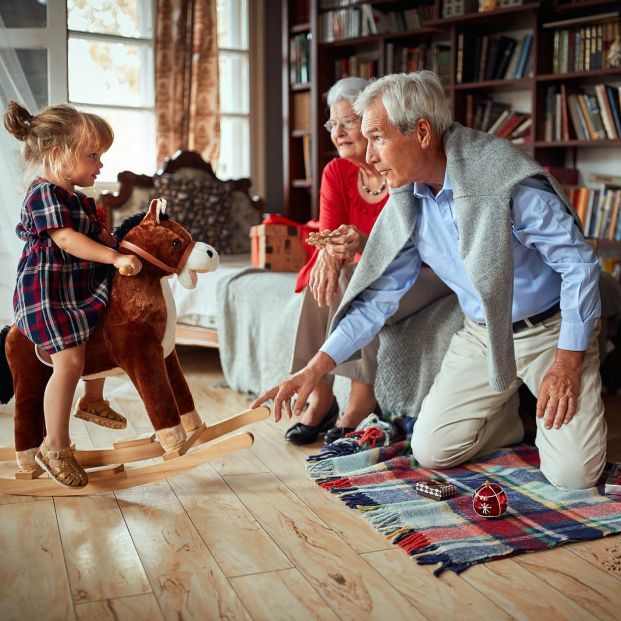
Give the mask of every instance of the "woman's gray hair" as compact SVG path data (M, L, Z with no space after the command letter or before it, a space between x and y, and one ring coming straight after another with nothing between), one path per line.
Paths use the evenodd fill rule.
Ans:
M342 100L347 100L353 104L359 95L372 81L357 77L348 77L339 80L330 88L326 95L326 102L329 108L335 103Z
M387 75L369 85L358 97L354 103L354 110L360 115L379 98L386 111L389 122L403 134L407 134L415 129L417 121L421 118L427 119L438 136L441 138L452 122L451 111L441 83L437 75L430 71L423 70L407 74L405 73Z

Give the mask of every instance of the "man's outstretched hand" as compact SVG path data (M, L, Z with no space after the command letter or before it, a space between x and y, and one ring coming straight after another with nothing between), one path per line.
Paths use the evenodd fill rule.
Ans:
M281 420L284 409L289 419L293 415L297 416L301 414L309 396L318 384L322 376L336 366L333 360L326 353L318 352L305 367L266 392L255 400L250 407L254 409L270 399L274 399L274 417L276 423ZM292 412L291 399L298 395Z
M538 395L536 416L543 419L543 424L546 429L559 429L562 425L570 422L575 414L576 404L580 394L582 367L585 353L558 349L555 361L544 377Z

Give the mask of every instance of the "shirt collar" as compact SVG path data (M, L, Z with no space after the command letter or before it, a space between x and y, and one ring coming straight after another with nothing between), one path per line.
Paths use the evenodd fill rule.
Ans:
M427 184L415 182L413 190L415 197L420 198L436 198L432 191ZM445 192L450 196L452 196L452 186L448 174L448 166L445 171L445 175L443 185L441 190L438 196Z

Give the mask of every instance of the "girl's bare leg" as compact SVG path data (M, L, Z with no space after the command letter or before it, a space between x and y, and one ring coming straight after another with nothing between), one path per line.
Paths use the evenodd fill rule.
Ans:
M61 450L70 445L69 427L69 419L75 390L83 370L85 351L85 345L81 345L63 350L51 355L53 366L53 372L46 387L44 395L44 413L47 434L45 440L48 449L57 451ZM60 461L51 459L50 466L55 467L60 465Z

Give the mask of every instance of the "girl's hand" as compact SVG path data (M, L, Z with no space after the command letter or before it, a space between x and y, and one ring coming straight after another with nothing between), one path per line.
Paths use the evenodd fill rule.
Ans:
M309 282L310 289L319 307L326 305L331 306L336 292L339 276L343 261L327 253L325 249L320 251L316 262L311 271Z
M353 225L343 224L335 230L326 247L327 253L334 257L345 261L349 261L353 259L356 253L361 253L365 246L369 237Z
M134 255L130 255L118 254L118 256L115 260L113 265L122 275L133 276L137 275L142 270L142 262Z

